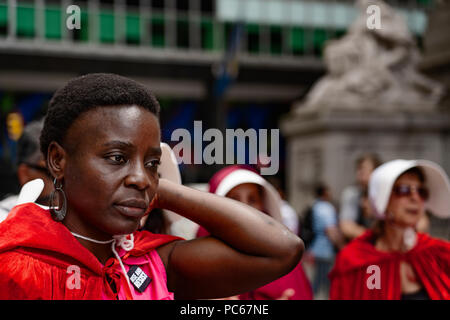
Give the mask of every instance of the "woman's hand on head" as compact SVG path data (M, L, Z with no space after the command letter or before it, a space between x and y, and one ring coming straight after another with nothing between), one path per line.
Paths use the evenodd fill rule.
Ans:
M148 212L150 212L154 209L159 208L164 209L164 205L161 201L161 197L167 197L170 192L172 191L170 185L176 185L176 184L166 179L162 178L160 178L158 184L158 186L154 195L151 201L150 202Z
M159 199L158 192L156 192L151 201L148 208L148 213L152 211L153 209L160 208L159 203Z
M263 213L251 207L237 201L178 185L161 179L158 189L158 202L160 208L173 211L203 226L210 232L212 236L186 241L175 241L157 249L166 268L169 291L174 291L177 299L217 298L229 296L245 292L257 288L278 278L289 272L298 264L304 250L303 241L295 235L280 223Z

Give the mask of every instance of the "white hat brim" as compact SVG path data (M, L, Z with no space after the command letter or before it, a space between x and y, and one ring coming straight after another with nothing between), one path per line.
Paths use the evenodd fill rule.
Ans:
M377 216L380 218L384 218L386 210L393 186L398 177L411 168L418 167L424 171L425 179L425 185L429 190L430 197L425 203L425 208L429 210L432 214L440 218L450 218L450 183L448 177L443 169L435 163L427 160L408 160L398 159L386 163L375 169L371 176L369 183L369 198Z
M215 194L222 196L226 196L228 192L232 190L236 186L247 183L251 183L259 185L263 187L264 195L264 205L265 209L270 216L276 220L281 223L282 222L281 213L281 199L278 193L274 187L266 180L257 174L249 170L243 169L239 169L232 172L225 177L219 184L216 189Z

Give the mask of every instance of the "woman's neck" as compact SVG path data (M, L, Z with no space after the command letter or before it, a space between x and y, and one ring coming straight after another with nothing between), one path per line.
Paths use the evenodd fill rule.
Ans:
M108 259L113 255L112 250L111 243L96 243L92 241L86 240L75 236L79 243L93 254L100 262L100 263L105 264ZM81 236L85 237L99 241L105 241L113 239L111 236L102 235L101 237L94 232L90 232L87 228L83 228L77 221L73 221L70 217L72 216L68 214L62 223L69 229L69 231L80 235Z
M80 244L88 250L98 259L100 263L104 265L108 259L112 256L112 253L111 244L102 244L94 243L90 241L75 237L80 243Z
M394 224L390 222L386 222L383 233L377 241L376 243L376 247L381 250L390 252L397 251L403 252L409 249L406 247L404 239L407 228L406 226L399 226Z

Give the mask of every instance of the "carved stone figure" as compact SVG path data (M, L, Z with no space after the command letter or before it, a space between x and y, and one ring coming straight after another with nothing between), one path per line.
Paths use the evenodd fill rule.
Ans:
M403 17L384 2L379 0L359 0L355 3L360 13L343 38L329 41L324 49L324 59L328 73L316 83L308 94L305 101L295 107L296 111L301 113L306 111L317 110L341 109L350 110L373 110L380 111L411 110L432 111L443 95L443 89L442 85L421 75L417 70L420 54L413 36L410 32ZM376 5L380 10L381 29L368 29L367 24L368 14L366 10L369 5Z

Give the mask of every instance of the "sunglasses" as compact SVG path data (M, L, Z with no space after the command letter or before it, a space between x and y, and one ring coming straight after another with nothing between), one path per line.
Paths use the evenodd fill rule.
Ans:
M415 191L416 191L421 199L425 202L429 197L429 192L427 188L425 187L415 187L407 185L399 185L393 187L393 193L397 196L401 197L406 196L411 196L414 190Z

